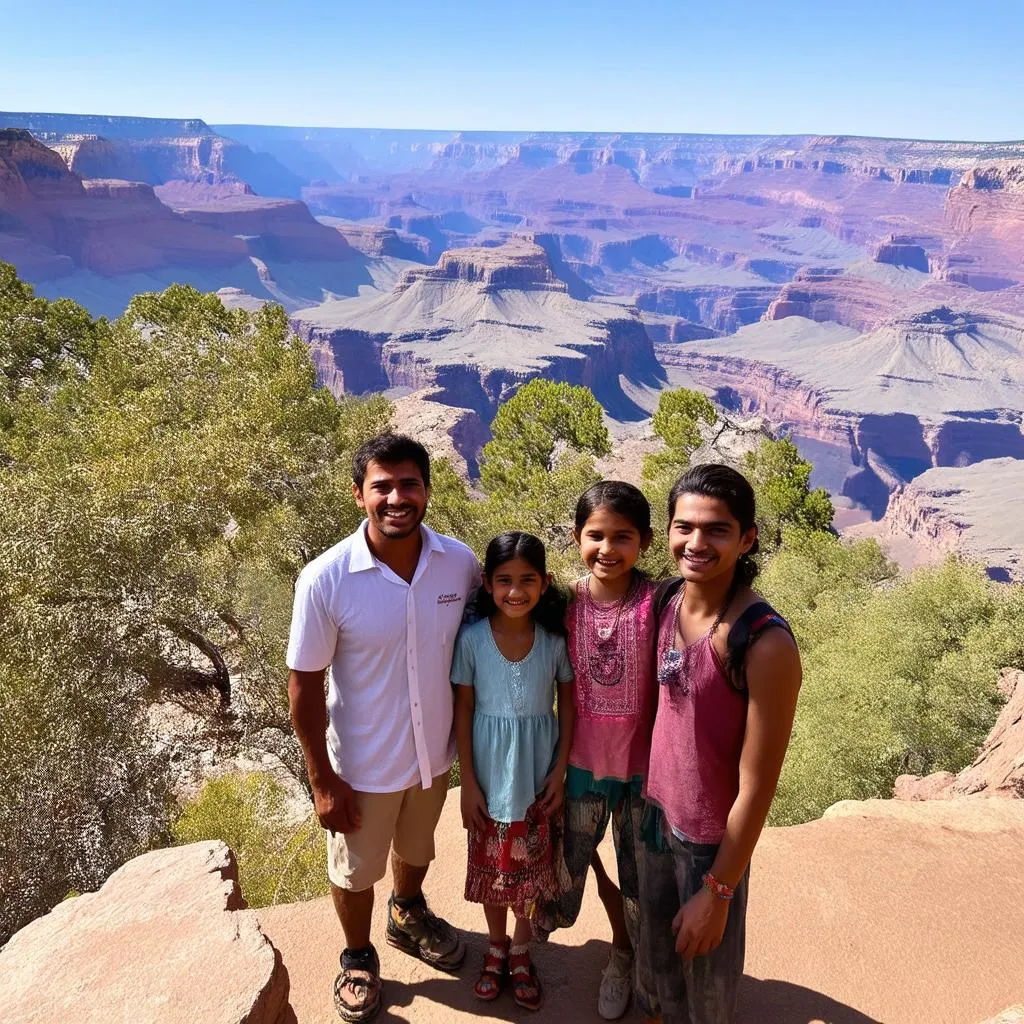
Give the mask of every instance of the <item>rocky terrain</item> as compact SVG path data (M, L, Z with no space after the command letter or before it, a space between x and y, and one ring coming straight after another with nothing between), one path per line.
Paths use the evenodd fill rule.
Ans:
M0 115L0 123L32 133L0 140L0 253L46 296L70 295L99 313L118 314L132 294L182 280L219 293L232 306L281 301L313 348L321 375L335 390L429 393L426 419L445 428L460 461L471 466L480 432L466 411L486 425L502 395L530 375L601 383L606 409L620 421L650 410L665 383L704 387L732 412L759 414L775 429L791 430L818 468L817 481L879 520L893 495L930 469L1022 456L1020 335L1024 306L1024 143L938 142L832 136L753 136L390 131L207 124L203 122L25 113ZM509 251L509 244L542 249L546 269L526 287L495 288L461 277L451 252ZM906 515L892 539L919 528L926 546L936 544L921 516ZM435 416L438 403L457 411Z
M245 181L262 194L298 197L303 179L277 162L269 153L254 151L236 139L224 137L200 119L163 119L0 111L0 128L28 129L37 139L55 148L71 170L83 177L112 178L143 181L154 186L178 179L208 182Z
M677 367L707 390L725 407L761 414L772 424L827 446L833 453L830 488L882 515L892 491L933 467L965 465L999 457L1024 458L1021 418L1024 407L1024 318L964 312L940 307L889 322L864 334L834 322L819 324L798 316L760 322L727 337L657 348L663 364Z
M896 779L895 798L903 800L953 799L968 796L1024 798L1024 673L1004 668L1000 676L999 691L1006 701L994 726L973 763L958 773L940 772L924 777L905 775Z
M0 260L9 262L42 294L52 297L67 296L82 302L96 314L118 316L133 295L181 281L209 291L225 289L256 301L278 300L291 310L338 295L355 295L362 287L373 289L379 279L388 284L406 261L375 259L353 249L340 232L316 221L301 201L258 197L244 183L151 185L144 182L82 177L70 171L60 155L23 129L0 129Z
M1024 523L1019 514L1019 505L1024 489L1024 462L1019 458L997 458L984 460L970 465L931 468L897 490L891 495L878 535L912 539L928 554L940 556L956 552L987 565L993 579L1024 581Z
M269 942L239 890L234 855L222 843L212 842L151 852L124 865L96 892L70 898L17 933L0 951L0 994L7 1023L41 1024L70 1019L89 1024L130 1021L148 1024L180 1024L183 1020L211 1024L288 1024L296 1020L289 1004L289 977L278 950Z
M1024 801L977 796L952 800L851 802L834 806L821 821L765 832L754 858L747 926L747 968L741 991L741 1020L766 1024L824 1020L854 1024L971 1024L1015 1019L1007 1009L1024 999L1019 966L1024 958L1024 876L1018 854L1024 838ZM127 1020L157 1024L190 1020L213 1024L311 1024L332 1016L331 990L341 938L330 900L244 911L226 850L217 843L154 852L124 866L97 894L69 900L16 935L0 953L0 991L8 1024L34 1024L72 1018L85 1024ZM471 982L486 945L480 909L461 900L466 845L456 800L449 798L437 833L438 855L427 882L432 907L468 934L469 958L460 978L441 975L379 942L387 1010L383 1019L420 1022L507 1020L512 1003L507 998L485 1009L472 997ZM607 924L594 887L590 885L579 922L535 952L548 997L537 1021L597 1022L595 989L607 955ZM389 878L379 885L373 933L381 934ZM878 883L878 849L886 850L885 886ZM971 877L999 877L999 886L970 886ZM950 921L955 921L955 956L950 955ZM610 841L601 852L610 863Z
M641 418L645 415L622 390L620 375L634 382L655 384L663 377L638 311L622 305L580 301L570 296L566 285L555 277L543 248L521 238L499 247L455 250L445 253L435 267L408 269L389 294L326 303L293 315L294 330L310 345L321 379L334 390L358 394L395 388L432 389L437 402L473 411L488 424L501 401L522 382L536 375L588 386L615 418Z

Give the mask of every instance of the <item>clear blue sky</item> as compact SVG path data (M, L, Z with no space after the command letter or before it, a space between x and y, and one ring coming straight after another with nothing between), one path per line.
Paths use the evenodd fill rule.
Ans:
M330 2L245 0L177 0L173 3L0 0L0 109L204 118L207 122L470 129L862 134L947 139L1018 139L1024 136L1024 0L743 0L476 0L383 0Z

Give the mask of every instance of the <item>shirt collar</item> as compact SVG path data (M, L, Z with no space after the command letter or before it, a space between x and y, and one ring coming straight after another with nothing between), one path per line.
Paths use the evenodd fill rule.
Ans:
M378 563L369 548L366 535L368 527L368 520L364 519L359 528L354 534L348 569L352 572L365 571L376 567ZM424 553L439 552L444 553L444 546L439 534L421 523L420 528L423 544L420 557L420 563L424 562Z

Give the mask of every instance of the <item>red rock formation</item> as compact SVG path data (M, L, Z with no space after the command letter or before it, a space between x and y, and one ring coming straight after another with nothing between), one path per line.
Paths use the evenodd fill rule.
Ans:
M503 247L456 250L445 254L436 267L409 269L390 294L332 303L297 313L292 322L297 333L309 343L321 380L336 392L361 393L397 387L434 390L445 404L473 410L488 424L499 405L520 383L537 376L587 385L615 416L638 418L644 414L622 393L619 375L652 384L664 378L638 312L626 306L576 301L554 275L542 248L522 238Z
M0 996L5 1024L39 1024L64 1020L85 1022L130 1021L164 1024L193 1021L205 1024L284 1024L295 1019L289 1008L289 978L280 956L265 936L239 890L235 857L222 842L210 842L154 851L128 862L111 876L99 891L68 899L21 930L0 951Z
M85 183L69 171L59 155L35 140L28 132L0 129L0 222L5 230L0 240L11 235L17 243L8 242L7 251L29 255L26 274L46 268L67 272L59 256L69 257L76 266L104 274L130 273L171 265L221 266L245 258L243 242L184 220L158 201L150 186L130 182L92 181Z
M1024 672L1005 668L1000 674L999 689L1006 701L993 728L983 744L975 761L955 775L943 771L924 777L905 775L897 779L894 792L896 799L915 801L937 799L951 799L964 796L1024 798Z
M924 273L928 273L930 268L927 250L912 237L908 236L891 235L888 239L877 247L874 254L874 261L881 263L918 270Z
M245 193L215 198L197 194L191 200L181 197L179 191L164 193L173 210L190 223L214 230L232 238L244 237L248 252L261 259L282 260L346 260L354 257L353 249L339 232L315 220L304 203L298 200L270 199Z
M950 257L944 272L945 277L985 290L1002 288L1024 281L1024 162L1003 162L976 168L969 172L957 186L949 191L945 211L946 226L956 237L950 247Z

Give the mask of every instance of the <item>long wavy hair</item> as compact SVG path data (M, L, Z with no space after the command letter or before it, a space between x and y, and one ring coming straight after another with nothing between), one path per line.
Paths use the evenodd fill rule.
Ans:
M521 558L539 573L542 579L547 578L546 553L543 543L533 535L518 531L510 531L495 537L488 545L485 555L483 572L489 583L500 566L516 558ZM552 634L566 636L565 617L567 602L565 596L552 582L542 594L537 604L530 612L533 621ZM476 613L479 618L489 618L498 611L492 596L485 587L481 587L476 598Z

